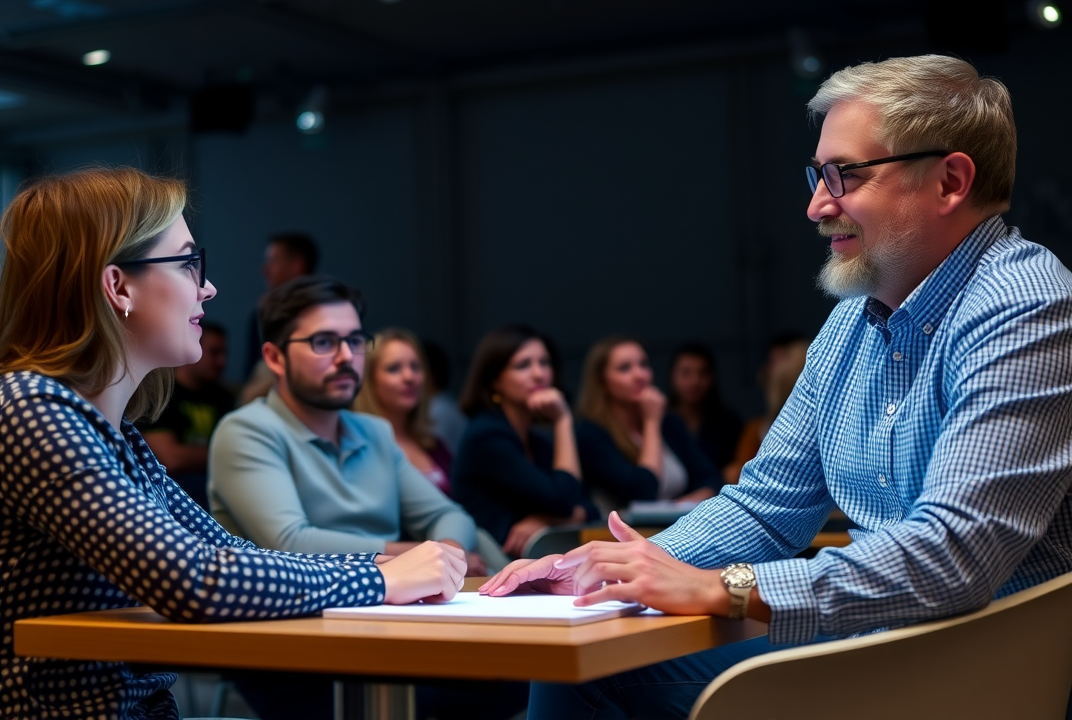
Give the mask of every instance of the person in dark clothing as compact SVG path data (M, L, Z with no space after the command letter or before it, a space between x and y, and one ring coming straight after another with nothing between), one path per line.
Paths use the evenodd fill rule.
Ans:
M594 498L609 510L625 507L633 500L672 499L697 502L715 496L722 484L718 471L700 450L680 418L666 413L666 398L652 383L652 373L647 354L640 342L625 336L612 336L595 344L587 355L577 411L582 419L577 428L578 447L585 484Z
M708 459L719 469L732 461L742 427L742 421L736 412L726 405L719 390L715 357L708 347L700 343L692 342L681 345L674 353L671 359L669 377L669 403L672 413L680 417Z
M599 514L584 491L574 435L572 414L562 392L555 386L556 376L547 344L540 334L525 325L512 325L492 331L480 342L459 404L471 418L453 465L454 498L511 554L517 556L531 535L550 525L595 519ZM550 438L534 426L540 422L551 424Z

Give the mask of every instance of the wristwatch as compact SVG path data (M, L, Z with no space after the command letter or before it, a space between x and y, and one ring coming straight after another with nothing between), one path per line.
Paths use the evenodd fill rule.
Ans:
M746 618L750 593L757 583L756 577L752 565L747 563L736 563L725 566L721 574L721 578L731 597L730 619L742 619Z

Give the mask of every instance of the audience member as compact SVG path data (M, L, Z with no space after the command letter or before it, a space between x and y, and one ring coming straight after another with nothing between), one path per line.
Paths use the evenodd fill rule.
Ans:
M453 480L456 498L508 553L517 556L533 534L551 525L596 519L598 513L584 492L570 409L556 383L557 379L547 346L541 335L526 325L512 325L489 332L478 345L460 401L461 409L471 418L455 460ZM551 425L551 438L536 429L539 422Z
M171 478L204 509L208 510L207 478L208 442L220 418L235 407L234 394L221 383L227 361L227 334L222 325L201 320L201 357L197 362L176 368L174 389L166 406L156 421L139 423L138 428L155 456L165 468Z
M282 232L270 236L265 252L261 269L268 292L298 277L315 273L319 260L319 253L316 243L309 235L299 232ZM263 340L260 335L258 311L251 314L249 322L246 364L244 369L247 380L239 394L239 404L244 405L256 398L266 396L274 381L274 377L264 364L261 351Z
M87 170L37 179L23 187L10 203L0 223L7 252L0 281L0 523L0 707L5 718L86 717L179 719L176 703L168 689L176 675L114 662L81 662L19 657L13 650L13 623L24 618L143 605L176 622L205 622L309 615L331 606L413 602L425 597L449 600L461 585L466 565L462 551L434 542L394 559L363 554L295 555L265 551L224 531L168 477L130 420L158 415L171 389L171 367L195 363L200 357L202 305L217 293L206 277L206 251L195 245L182 215L187 195L182 183L124 168ZM238 591L243 577L262 570L275 576L270 586Z
M585 483L594 498L606 510L625 507L633 500L675 499L685 502L696 502L712 497L722 487L718 471L702 452L679 417L666 413L666 398L652 383L652 372L646 351L639 341L625 336L613 336L597 342L589 352L585 362L578 406L577 440Z
M446 495L451 495L450 476L452 455L441 439L433 434L428 412L428 399L426 391L426 364L419 341L411 332L397 328L387 328L376 335L373 349L366 356L365 381L354 404L353 410L384 418L391 424L395 440L411 464L415 467L438 489Z
M958 58L933 55L860 64L831 75L808 104L813 117L825 117L808 178L813 194L807 212L831 247L818 281L840 301L808 351L806 367L754 460L745 466L740 480L648 542L612 515L610 528L621 543L592 543L567 555L514 564L484 590L501 594L534 580L549 590L586 593L579 606L612 599L636 601L670 613L701 613L769 621L769 636L696 654L579 686L533 685L529 713L531 720L651 716L684 719L704 686L730 664L780 645L808 643L966 613L1072 570L1072 352L1072 274L1047 249L1026 241L1000 217L1010 206L1015 168L1016 133L1008 90ZM793 557L813 539L836 504L859 526L847 548L824 548L810 560ZM832 677L828 702L838 703L837 679Z
M716 468L722 468L732 461L742 426L739 416L723 402L718 383L716 362L713 354L705 345L698 343L687 343L677 349L671 359L669 379L669 408L682 420L706 456Z
M426 340L423 345L428 372L426 376L427 393L430 399L429 410L433 433L444 442L452 454L456 454L468 420L458 406L457 399L449 392L450 366L446 351L440 344Z
M362 385L366 352L372 339L362 328L363 301L358 291L332 278L303 275L273 290L260 306L264 361L277 380L266 399L259 399L225 416L212 439L209 452L209 496L214 514L223 526L268 548L297 552L384 552L394 555L414 547L417 540L438 540L471 551L475 544L475 527L472 519L457 505L446 498L408 460L392 436L390 424L381 418L349 411ZM479 575L485 569L477 557L470 555L470 570Z
M733 461L723 469L724 480L728 483L737 483L744 464L755 457L765 436L788 398L805 364L808 339L797 333L785 333L772 338L768 345L767 358L757 377L765 399L766 411L763 416L750 419L745 425L738 442Z

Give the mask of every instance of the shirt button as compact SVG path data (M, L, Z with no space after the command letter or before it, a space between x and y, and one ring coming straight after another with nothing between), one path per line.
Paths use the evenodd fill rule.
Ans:
M896 410L896 405L893 403L891 403L887 405L886 410L886 414L889 415L893 415Z
M902 352L896 351L892 354L893 361L901 361L903 358Z
M878 482L880 486L885 487L887 486L887 479L885 475L883 474L879 474L878 478Z
M923 333L928 335L932 333L933 331L933 326L929 323L927 323L923 325L922 329Z

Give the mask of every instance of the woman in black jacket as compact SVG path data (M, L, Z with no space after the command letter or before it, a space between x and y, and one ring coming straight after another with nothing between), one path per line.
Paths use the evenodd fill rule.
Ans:
M532 328L519 324L496 329L484 337L477 349L459 404L462 410L472 418L461 441L453 469L454 495L476 522L500 542L507 553L517 556L533 534L549 525L586 521L599 515L583 489L571 411L560 390L554 386L556 376L546 340ZM550 436L533 426L541 423L550 424Z

